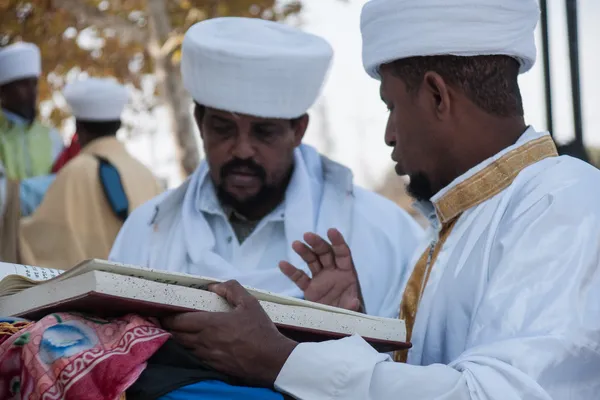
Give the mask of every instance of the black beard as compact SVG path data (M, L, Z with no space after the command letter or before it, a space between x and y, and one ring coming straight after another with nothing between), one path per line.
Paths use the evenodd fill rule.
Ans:
M256 195L242 200L237 199L224 189L222 185L217 186L217 195L219 200L222 205L231 207L237 212L245 216L253 214L253 210L260 208L273 199L278 190L273 186L266 184L266 171L262 167L251 160L246 160L237 158L232 160L223 166L220 171L220 176L222 183L229 174L237 168L246 168L252 171L261 180L261 189Z
M419 201L428 201L434 196L436 192L432 188L430 180L422 173L418 173L410 176L410 182L407 186L407 192L415 199Z
M254 214L256 209L262 209L267 204L271 202L280 192L277 188L269 185L263 185L257 194L243 200L239 200L226 191L222 186L217 186L217 195L221 205L230 207L238 213L246 217Z

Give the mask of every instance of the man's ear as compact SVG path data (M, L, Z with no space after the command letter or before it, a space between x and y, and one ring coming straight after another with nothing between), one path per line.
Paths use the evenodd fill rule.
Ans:
M295 147L299 146L301 143L306 132L309 123L309 119L310 119L308 114L305 114L300 117L292 121L292 127L294 131Z
M449 115L451 108L451 101L450 88L449 86L442 76L437 73L432 71L427 71L424 76L421 88L424 94L426 94L426 98L429 103L428 105L432 110L438 119L444 119Z

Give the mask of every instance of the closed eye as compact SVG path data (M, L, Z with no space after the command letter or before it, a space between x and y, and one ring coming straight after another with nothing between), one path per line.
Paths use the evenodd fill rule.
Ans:
M254 135L258 138L265 141L272 140L279 136L282 131L279 127L271 124L256 124L253 128Z

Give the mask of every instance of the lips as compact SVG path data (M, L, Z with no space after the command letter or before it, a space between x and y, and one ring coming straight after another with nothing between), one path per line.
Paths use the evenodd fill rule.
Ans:
M256 172L249 168L238 167L229 171L229 174L236 175L244 175L255 176L257 175Z
M253 186L260 180L257 174L252 172L249 170L233 170L226 176L232 185L240 187Z

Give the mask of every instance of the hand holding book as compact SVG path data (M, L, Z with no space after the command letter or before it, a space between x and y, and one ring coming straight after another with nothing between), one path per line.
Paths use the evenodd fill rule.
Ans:
M235 280L224 283L210 286L209 290L223 297L233 309L229 312L190 312L162 319L161 324L163 328L171 332L175 340L188 349L199 359L218 371L244 380L247 385L272 387L281 369L297 344L279 332L256 298L251 295Z
M330 243L314 233L306 233L304 237L305 243L299 241L293 242L293 249L307 264L312 274L312 279L304 272L286 261L280 262L280 269L287 276L303 291L306 300L350 310L364 312L364 304L350 249L341 233L335 229L330 229L327 234Z

